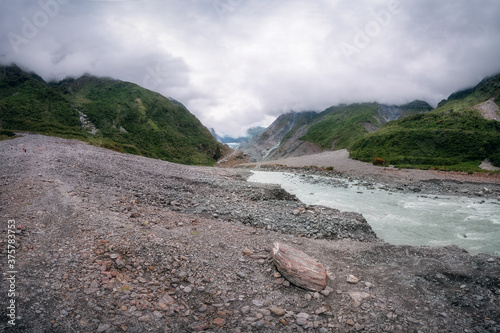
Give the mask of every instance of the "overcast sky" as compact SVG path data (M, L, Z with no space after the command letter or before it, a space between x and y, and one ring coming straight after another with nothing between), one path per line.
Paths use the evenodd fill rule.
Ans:
M6 64L14 62L26 69L33 70L47 80L58 79L87 73L130 81L179 100L208 127L233 136L243 134L247 128L259 125L269 125L278 115L289 111L322 110L330 106L342 103L379 101L383 103L400 104L417 99L425 100L434 105L454 91L474 85L486 76L500 72L500 0L490 0L208 0L0 0L0 62Z

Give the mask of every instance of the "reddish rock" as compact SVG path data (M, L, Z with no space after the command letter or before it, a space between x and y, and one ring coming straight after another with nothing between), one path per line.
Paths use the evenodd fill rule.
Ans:
M219 318L214 319L213 323L218 326L221 327L223 327L225 325L225 321L224 319L219 317Z
M303 252L283 243L275 242L273 249L273 260L278 270L287 280L296 285L307 290L316 291L322 291L326 286L326 282L327 276L326 271L320 263Z

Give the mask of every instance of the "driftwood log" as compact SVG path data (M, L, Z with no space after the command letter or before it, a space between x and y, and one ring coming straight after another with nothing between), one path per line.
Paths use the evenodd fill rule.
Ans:
M317 261L303 252L283 243L275 242L273 248L273 260L279 272L289 281L295 285L310 291L322 291L326 286L327 273L323 266Z

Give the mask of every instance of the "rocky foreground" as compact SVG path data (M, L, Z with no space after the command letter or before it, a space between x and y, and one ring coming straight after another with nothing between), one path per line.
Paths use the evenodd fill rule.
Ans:
M0 330L11 332L345 332L353 331L386 332L500 332L500 258L483 255L472 256L455 247L441 248L394 246L379 241L361 215L315 206L306 206L278 187L247 183L248 170L191 167L112 152L74 141L35 135L26 135L20 138L0 142L0 209L2 282L0 286ZM328 276L326 288L318 292L307 291L291 284L277 270L273 263L271 250L277 241L291 246L318 260L325 268ZM15 221L15 262L8 262L8 228ZM8 308L13 299L15 303L15 327ZM14 274L15 282L6 280ZM15 296L10 295L14 284Z

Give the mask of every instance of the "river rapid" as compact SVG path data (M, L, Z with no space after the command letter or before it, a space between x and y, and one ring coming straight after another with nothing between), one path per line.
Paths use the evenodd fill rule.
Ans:
M473 254L483 253L500 256L500 204L498 200L476 197L439 195L387 190L382 184L366 187L356 181L340 178L335 178L312 175L302 175L280 172L254 171L248 181L252 182L277 184L306 204L311 205L320 205L344 211L350 211L362 214L380 239L392 244L403 245L415 245L439 246L456 245Z

